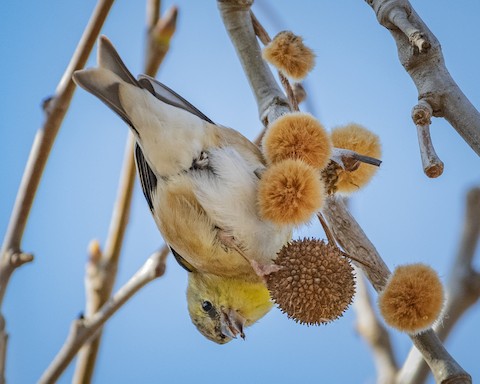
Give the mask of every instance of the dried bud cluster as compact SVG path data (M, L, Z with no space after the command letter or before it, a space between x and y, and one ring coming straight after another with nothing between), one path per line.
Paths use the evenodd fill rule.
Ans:
M324 183L320 176L319 170L328 163L331 152L331 145L329 136L321 124L311 115L304 113L291 113L281 117L271 124L264 137L262 147L267 161L270 165L262 176L259 185L258 201L260 214L266 219L281 225L288 224L299 225L308 221L314 213L320 210L324 201Z
M268 127L262 142L263 151L269 167L259 182L258 202L260 214L266 219L280 225L298 225L308 222L312 216L322 208L325 193L332 194L338 191L348 193L358 189L369 181L377 169L373 166L363 164L357 165L357 161L350 158L342 159L344 166L349 161L353 166L343 168L331 159L333 146L354 151L362 155L377 157L381 154L378 137L362 127L352 124L346 127L335 129L330 136L321 123L310 114L298 112L282 115ZM288 31L279 33L263 50L263 57L290 78L301 79L313 68L315 56L312 51L303 44L302 38Z
M327 186L327 194L338 192L346 194L354 192L366 185L372 179L378 168L369 164L360 163L358 168L352 171L345 170L336 163L332 162L323 170L322 175ZM346 149L354 151L362 155L378 158L381 156L381 147L379 137L367 129L357 124L349 124L345 126L334 128L331 133L331 139L334 147Z
M391 276L384 290L379 296L379 305L380 311L386 322L391 326L401 331L415 334L423 331L429 328L440 316L444 301L443 286L436 272L429 266L422 264L411 264L397 267Z
M303 79L313 68L315 65L315 56L312 50L303 44L303 39L289 31L283 31L276 35L272 41L263 49L263 58L274 66L286 76L294 80L299 81Z
M320 169L324 168L327 164L331 155L332 147L329 135L321 123L310 114L297 112L284 115L271 124L263 139L263 146L265 155L269 163L275 163L286 158L300 159L314 167Z
M297 322L310 325L316 325L330 322L342 316L345 311L351 303L355 290L355 283L352 266L348 260L344 258L336 247L316 239L305 239L292 242L282 248L274 262L283 268L267 277L267 285L272 298L284 313Z
M278 224L291 224L298 225L308 221L314 212L318 211L323 204L324 200L324 188L323 183L315 169L302 161L297 159L287 159L268 167L263 174L259 183L258 194L259 210L262 217Z

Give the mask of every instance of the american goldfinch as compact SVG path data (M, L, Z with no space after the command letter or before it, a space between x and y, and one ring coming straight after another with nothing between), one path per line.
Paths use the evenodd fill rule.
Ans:
M279 226L262 219L257 210L257 177L266 166L261 150L237 131L216 124L175 92L152 78L142 74L136 80L126 67L111 43L106 37L101 37L98 46L98 67L74 72L73 78L76 83L100 99L128 124L136 139L135 158L143 192L159 230L180 264L189 271L189 285L187 291L188 308L193 322L206 337L219 343L224 343L237 336L244 336L243 327L252 324L270 310L271 304L261 275L268 272L278 251L291 237L292 225Z

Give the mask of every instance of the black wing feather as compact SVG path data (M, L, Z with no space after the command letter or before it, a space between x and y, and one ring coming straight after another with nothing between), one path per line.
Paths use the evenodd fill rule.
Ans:
M174 91L165 85L159 82L155 79L149 76L145 75L138 75L138 81L143 88L148 90L158 99L168 104L185 110L197 116L208 123L215 124L215 123L198 109Z
M155 193L157 185L157 178L153 172L148 164L138 143L135 143L135 157L139 176L143 192L148 204L151 211L154 212L153 201L153 194Z

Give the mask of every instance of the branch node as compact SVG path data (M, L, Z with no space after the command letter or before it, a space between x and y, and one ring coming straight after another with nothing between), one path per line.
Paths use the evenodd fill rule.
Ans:
M410 22L409 18L412 12L410 4L405 0L397 1L391 0L377 3L381 3L377 8L375 3L373 6L376 12L378 21L382 25L391 30L396 29L401 30L408 39L411 46L419 53L427 53L431 47L431 44L426 37L427 36Z
M15 251L14 251L10 253L10 264L15 268L19 267L24 264L30 262L32 262L34 258L33 254Z
M436 153L431 138L430 131L431 117L433 113L433 110L430 104L426 101L422 99L412 110L412 119L415 125L416 125L421 157L424 172L428 177L433 178L439 177L443 173L444 165Z
M41 106L43 111L48 115L51 113L53 101L55 97L54 95L52 95L45 97L42 101Z
M99 241L96 239L92 239L88 246L88 251L87 249L88 254L89 262L93 264L97 264L101 261L102 257L102 250Z

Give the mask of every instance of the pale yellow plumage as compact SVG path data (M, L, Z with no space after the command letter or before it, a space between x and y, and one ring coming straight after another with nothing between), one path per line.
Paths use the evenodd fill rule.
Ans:
M189 283L187 294L190 315L197 328L210 340L223 343L238 335L243 336L243 327L250 325L268 312L272 305L262 279L258 273L272 264L278 250L291 238L291 226L281 226L262 220L257 209L257 171L265 167L263 156L257 147L235 130L217 125L173 91L153 79L143 76L136 80L128 71L108 39L102 37L99 42L98 67L75 72L74 79L78 84L102 100L129 125L137 140L136 160L143 191L157 225L165 240L171 247L177 259L189 272Z

